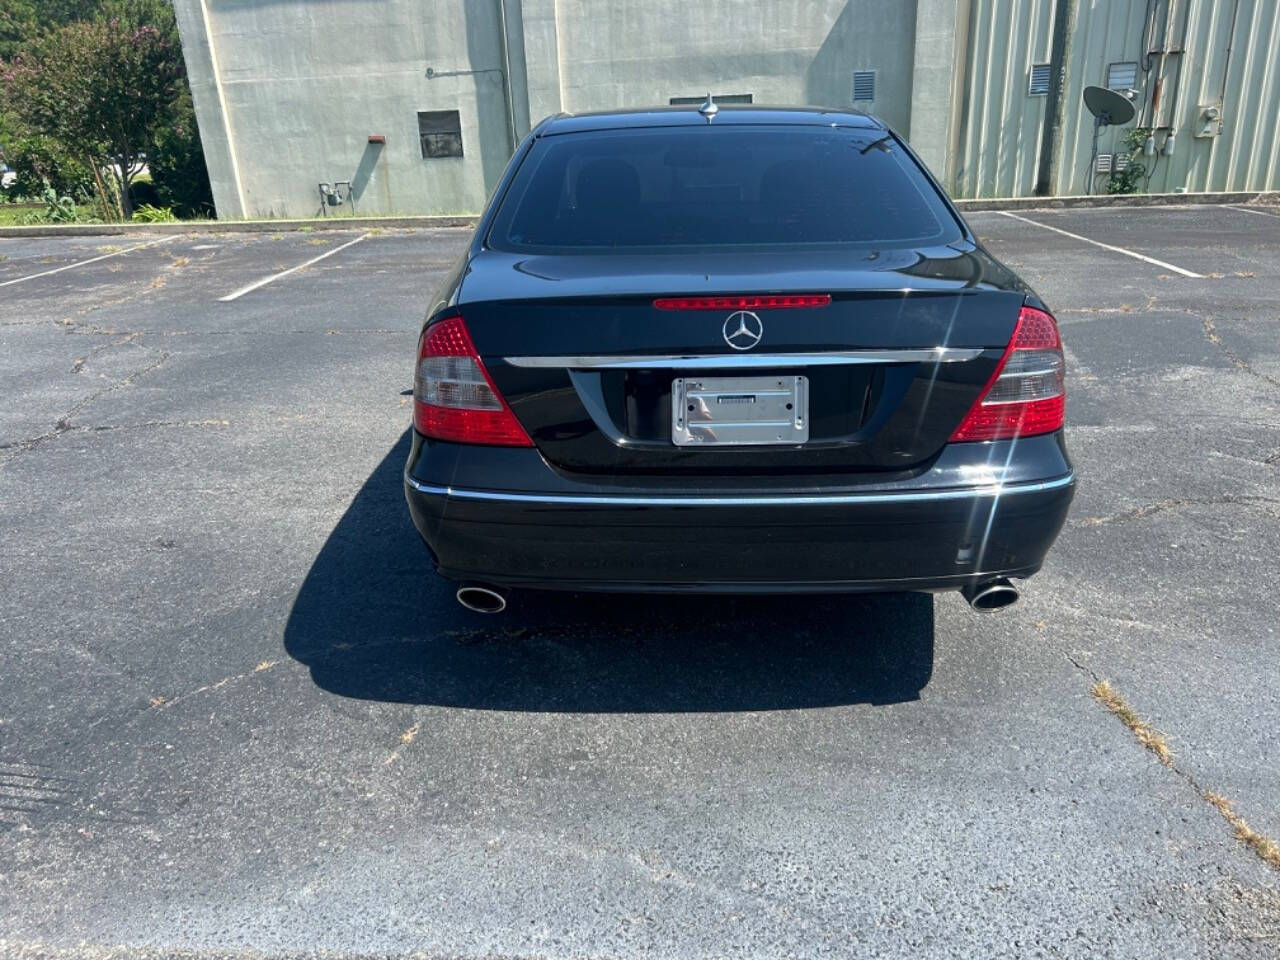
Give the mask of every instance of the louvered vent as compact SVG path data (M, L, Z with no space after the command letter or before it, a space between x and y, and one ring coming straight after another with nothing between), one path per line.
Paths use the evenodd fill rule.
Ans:
M1113 160L1112 167L1115 172L1122 172L1128 167L1130 158L1127 153L1113 154Z
M1032 96L1044 96L1048 94L1050 79L1050 64L1033 64L1030 69L1030 74L1028 94Z
M1113 156L1110 154L1099 154L1096 159L1095 168L1095 172L1100 174L1112 172L1113 166Z
M874 70L863 70L853 72L853 102L873 101L875 97L876 75Z
M1117 62L1109 65L1107 75L1107 87L1114 90L1125 91L1136 88L1138 66L1137 62Z

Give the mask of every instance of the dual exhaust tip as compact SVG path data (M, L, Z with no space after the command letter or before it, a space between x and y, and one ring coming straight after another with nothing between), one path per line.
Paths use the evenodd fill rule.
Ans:
M507 598L505 592L497 588L481 584L469 583L459 587L456 592L456 598L460 605L473 612L488 614L497 614L505 610L507 606Z
M992 612L1012 605L1020 598L1020 591L1008 578L997 578L988 581L964 587L960 592L973 610L981 612ZM487 614L496 614L505 611L508 602L506 592L499 588L482 584L468 583L459 587L456 592L456 598L463 607L473 612Z
M998 578L962 588L960 592L973 610L981 612L991 612L1005 608L1017 602L1020 596L1018 588L1007 578Z

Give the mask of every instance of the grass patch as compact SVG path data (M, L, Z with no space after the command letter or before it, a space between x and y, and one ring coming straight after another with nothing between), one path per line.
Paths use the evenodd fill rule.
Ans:
M1235 838L1248 847L1263 860L1272 866L1280 869L1280 846L1269 838L1255 831L1231 806L1227 798L1220 794L1209 792L1204 794L1204 799L1218 810L1223 817L1233 828Z
M1156 755L1160 762L1166 766L1172 766L1173 754L1169 748L1164 734L1148 725L1123 699L1106 680L1095 683L1091 690L1093 697L1130 729L1141 744Z
M42 218L46 208L43 204L35 205L8 203L0 203L0 227L36 225L48 223ZM89 206L77 205L76 210L77 222L84 222L94 215Z

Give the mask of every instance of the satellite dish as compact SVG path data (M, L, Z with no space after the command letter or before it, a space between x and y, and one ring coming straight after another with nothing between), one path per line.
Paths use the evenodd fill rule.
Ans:
M1090 167L1086 182L1086 193L1092 194L1096 172L1099 138L1102 128L1111 125L1123 125L1134 119L1135 113L1134 105L1126 96L1112 89L1096 86L1086 86L1083 92L1084 104L1094 118Z
M1096 86L1089 86L1084 89L1083 96L1085 106L1095 118L1098 126L1121 125L1128 123L1135 117L1135 108L1132 102L1122 94L1108 88Z

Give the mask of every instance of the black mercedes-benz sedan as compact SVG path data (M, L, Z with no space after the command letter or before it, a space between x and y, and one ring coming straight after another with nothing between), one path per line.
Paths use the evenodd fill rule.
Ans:
M1075 481L1064 443L1064 356L1056 321L1035 293L984 249L926 169L899 136L873 117L841 110L713 106L557 116L543 121L517 149L463 255L429 308L417 349L412 447L404 475L410 512L442 576L460 582L459 600L474 610L500 611L511 588L742 593L961 590L976 609L996 609L1018 598L1012 581L1037 573L1065 520Z

